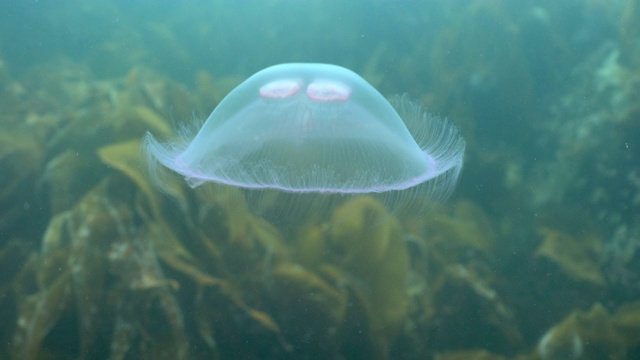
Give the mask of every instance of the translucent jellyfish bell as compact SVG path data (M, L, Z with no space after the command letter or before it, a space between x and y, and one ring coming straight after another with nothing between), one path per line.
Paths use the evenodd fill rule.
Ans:
M387 194L391 202L408 197L420 197L419 201L427 202L448 196L454 187L462 166L465 143L456 127L443 120L429 116L420 107L403 98L394 99L394 106L360 76L349 70L335 65L294 63L273 66L256 73L229 93L215 109L196 135L184 134L180 140L161 145L150 133L145 140L146 152L152 164L156 161L185 177L193 188L207 181L248 189L273 189L292 193Z

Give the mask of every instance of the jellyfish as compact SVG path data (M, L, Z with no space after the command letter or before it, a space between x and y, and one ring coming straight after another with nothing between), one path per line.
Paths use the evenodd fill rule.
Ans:
M184 130L177 139L164 143L160 142L150 134L146 135L144 146L151 168L156 169L158 164L183 176L192 188L210 182L251 190L272 190L294 194L330 194L346 196L374 194L391 207L409 200L424 206L447 197L454 188L463 164L465 142L456 126L445 120L430 115L419 105L402 96L389 101L364 79L352 71L336 65L309 63L292 63L272 66L258 72L239 85L222 100L197 132Z

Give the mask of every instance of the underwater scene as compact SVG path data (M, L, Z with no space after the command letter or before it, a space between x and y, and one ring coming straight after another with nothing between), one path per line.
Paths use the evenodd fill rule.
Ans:
M0 10L0 359L36 360L79 359L374 359L491 360L640 359L640 2L636 0L365 0L129 1L124 0L4 1Z

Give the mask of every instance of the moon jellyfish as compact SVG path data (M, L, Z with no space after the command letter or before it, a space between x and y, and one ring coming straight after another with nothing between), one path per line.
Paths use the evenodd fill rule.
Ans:
M465 143L457 128L445 120L429 115L418 105L403 97L387 100L370 84L354 72L336 65L303 63L275 65L258 72L231 91L217 106L196 134L183 131L179 138L166 143L159 142L149 133L145 140L145 150L152 168L159 164L183 176L192 187L211 182L251 190L272 190L293 194L329 194L342 195L373 194L391 207L409 201L422 207L447 197L455 187L463 162Z

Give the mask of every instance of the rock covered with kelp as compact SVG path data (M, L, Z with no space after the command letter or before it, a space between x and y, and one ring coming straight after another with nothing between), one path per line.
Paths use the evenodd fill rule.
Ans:
M550 158L543 157L531 170L531 196L534 206L546 213L551 208L562 208L564 213L573 215L573 222L583 221L592 230L597 223L596 231L601 238L598 250L592 252L592 260L598 269L600 282L605 281L626 300L636 298L640 276L640 223L636 215L640 209L640 167L637 160L640 156L640 148L636 141L640 134L638 124L640 106L637 100L640 96L640 72L637 60L640 56L637 37L637 25L629 19L635 19L640 12L637 2L629 1L621 10L620 21L613 24L615 30L610 41L604 42L572 69L572 86L563 89L549 111L550 119L543 124L543 130L538 140L541 146L557 150Z

